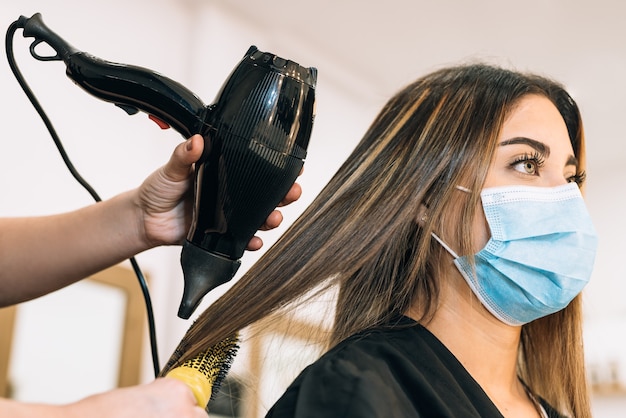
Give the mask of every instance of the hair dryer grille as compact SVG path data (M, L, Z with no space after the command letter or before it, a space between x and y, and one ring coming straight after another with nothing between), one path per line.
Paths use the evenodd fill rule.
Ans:
M276 151L294 155L300 158L304 158L306 153L306 145L294 144L298 136L293 134L300 129L300 123L295 113L302 105L303 95L296 91L287 91L294 88L300 87L290 80L283 81L282 76L276 73L268 73L254 89L247 100L242 105L241 112L244 116L240 125L234 124L232 133L242 138L253 138L256 142Z

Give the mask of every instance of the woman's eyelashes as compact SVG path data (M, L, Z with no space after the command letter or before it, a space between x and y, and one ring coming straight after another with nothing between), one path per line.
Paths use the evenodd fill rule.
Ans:
M585 171L581 171L571 176L567 177L567 179L569 183L574 182L578 184L578 186L581 186L584 182L586 178L586 173Z
M540 169L544 166L545 160L544 156L538 152L534 152L532 153L526 153L517 157L510 163L510 167L514 170L520 173L525 175L536 176L540 176Z
M510 168L519 173L526 176L531 176L540 177L545 164L545 157L539 152L534 152L530 153L526 153L517 157L509 164ZM579 186L583 184L586 178L586 173L583 171L577 172L575 168L569 167L568 171L570 172L564 175L564 177L568 183L574 182L578 184ZM575 174L568 174L573 172L574 170Z

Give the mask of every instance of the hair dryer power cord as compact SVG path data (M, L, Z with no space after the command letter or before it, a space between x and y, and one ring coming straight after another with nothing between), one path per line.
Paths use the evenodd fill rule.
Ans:
M87 183L74 167L67 154L54 127L39 102L21 74L14 57L12 44L15 32L19 27L17 20L9 26L6 36L6 52L9 65L18 82L43 121L51 136L65 164L74 178L84 187L96 202L102 201L94 189ZM155 377L159 374L160 370L157 347L154 317L150 295L144 276L135 258L131 256L130 261L141 288L145 302L147 312L152 359Z

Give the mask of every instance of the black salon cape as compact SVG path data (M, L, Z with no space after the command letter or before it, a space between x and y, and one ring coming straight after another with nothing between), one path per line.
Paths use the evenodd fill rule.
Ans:
M265 416L275 418L293 417L300 418L321 417L328 418L385 417L421 417L502 418L502 415L477 383L454 356L434 335L411 319L402 316L392 328L383 328L365 332L347 339L335 347L302 372ZM550 418L562 416L542 401Z

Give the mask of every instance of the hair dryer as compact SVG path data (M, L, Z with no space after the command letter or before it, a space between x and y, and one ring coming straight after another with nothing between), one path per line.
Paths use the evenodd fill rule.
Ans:
M317 70L251 47L223 85L213 104L207 106L195 94L179 83L146 68L109 62L77 50L48 28L38 13L29 18L20 16L17 26L23 28L23 36L35 38L29 49L33 58L44 61L61 60L65 63L67 76L86 91L98 98L115 104L131 115L143 111L163 127L171 126L186 138L198 133L204 137L205 151L196 165L194 185L194 205L192 223L181 252L181 262L184 278L184 291L177 316L187 319L210 290L232 279L238 268L247 244L271 212L279 203L295 181L303 166L314 120ZM41 56L34 49L43 41L57 53L53 56Z

